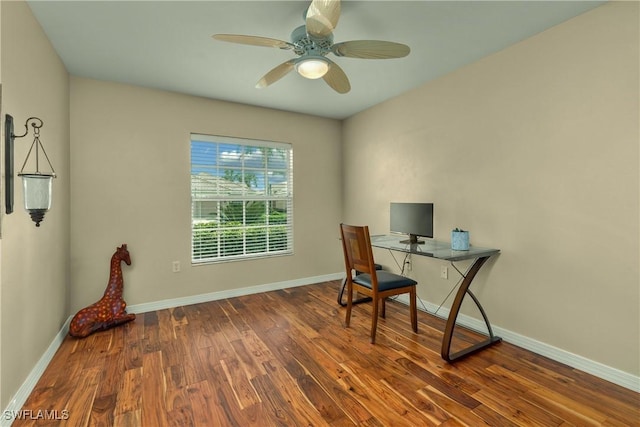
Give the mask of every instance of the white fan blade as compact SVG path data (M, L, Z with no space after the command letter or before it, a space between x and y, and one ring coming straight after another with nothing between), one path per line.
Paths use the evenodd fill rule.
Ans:
M313 0L308 8L306 16L306 28L309 35L316 37L324 37L332 33L336 27L339 19L341 6L339 0Z
M294 60L290 60L277 66L270 71L261 78L256 85L256 88L264 88L274 83L283 77L291 71L294 67L295 62Z
M410 52L410 48L406 45L394 42L371 40L358 40L356 41L350 41L334 44L331 48L332 52L337 56L342 57L349 57L365 59L382 59L399 58L407 56Z
M278 48L288 50L293 49L294 46L290 43L285 41L264 37L244 35L228 34L216 34L211 37L217 40L248 45Z
M350 83L346 75L342 69L335 63L327 59L329 62L329 69L327 73L323 76L324 81L333 89L340 94L344 94L350 91L351 88Z

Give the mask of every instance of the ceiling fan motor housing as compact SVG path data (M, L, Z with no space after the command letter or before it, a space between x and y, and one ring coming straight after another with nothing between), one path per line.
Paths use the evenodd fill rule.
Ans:
M331 52L331 47L333 44L333 36L332 34L319 38L308 35L305 24L296 28L291 34L291 41L294 46L293 50L297 55L304 56L310 55L311 56L324 56Z

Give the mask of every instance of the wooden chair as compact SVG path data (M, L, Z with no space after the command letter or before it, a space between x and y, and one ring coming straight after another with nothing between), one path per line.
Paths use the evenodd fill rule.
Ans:
M406 277L385 271L376 271L370 239L369 231L367 226L356 226L341 224L340 228L346 269L347 291L347 304L345 325L349 328L353 299L353 291L372 297L372 306L371 344L375 343L379 306L382 300L380 317L385 318L385 301L387 297L405 293L409 293L410 299L410 314L412 329L417 333L416 281ZM354 276L355 271L361 272Z

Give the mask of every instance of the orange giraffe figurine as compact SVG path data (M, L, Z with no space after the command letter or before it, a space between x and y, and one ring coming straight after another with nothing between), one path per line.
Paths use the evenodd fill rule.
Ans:
M131 321L135 319L135 314L126 314L126 303L123 298L123 280L121 266L121 261L124 261L127 265L131 265L131 259L125 243L122 246L118 248L111 258L109 282L102 298L94 304L80 310L73 318L69 327L69 334L74 337L83 338L97 331L104 330Z

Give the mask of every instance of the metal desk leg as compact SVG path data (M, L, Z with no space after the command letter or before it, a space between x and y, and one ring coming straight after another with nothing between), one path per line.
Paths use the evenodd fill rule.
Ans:
M344 278L342 282L341 289L338 294L338 296L337 301L340 306L345 307L347 306L347 303L342 301L344 292L346 287L346 277ZM352 301L352 304L356 304L368 302L372 301L372 297L363 297ZM382 266L381 265L376 263L375 266L376 270L382 270ZM357 272L356 271L356 275L361 273Z
M345 307L347 306L347 303L342 301L344 292L346 287L346 278L344 278L342 284L340 292L339 290L337 301L340 306ZM352 301L352 304L358 304L372 301L372 297L361 297L363 298L356 299Z
M464 277L463 281L456 295L447 320L442 345L441 354L442 358L448 362L454 362L502 340L500 337L494 336L491 326L484 310L480 303L473 293L469 290L469 286L482 266L489 257L478 258ZM488 338L480 342L470 346L453 354L450 353L451 344L458 314L464 298L468 293L480 311L482 315L488 331Z

